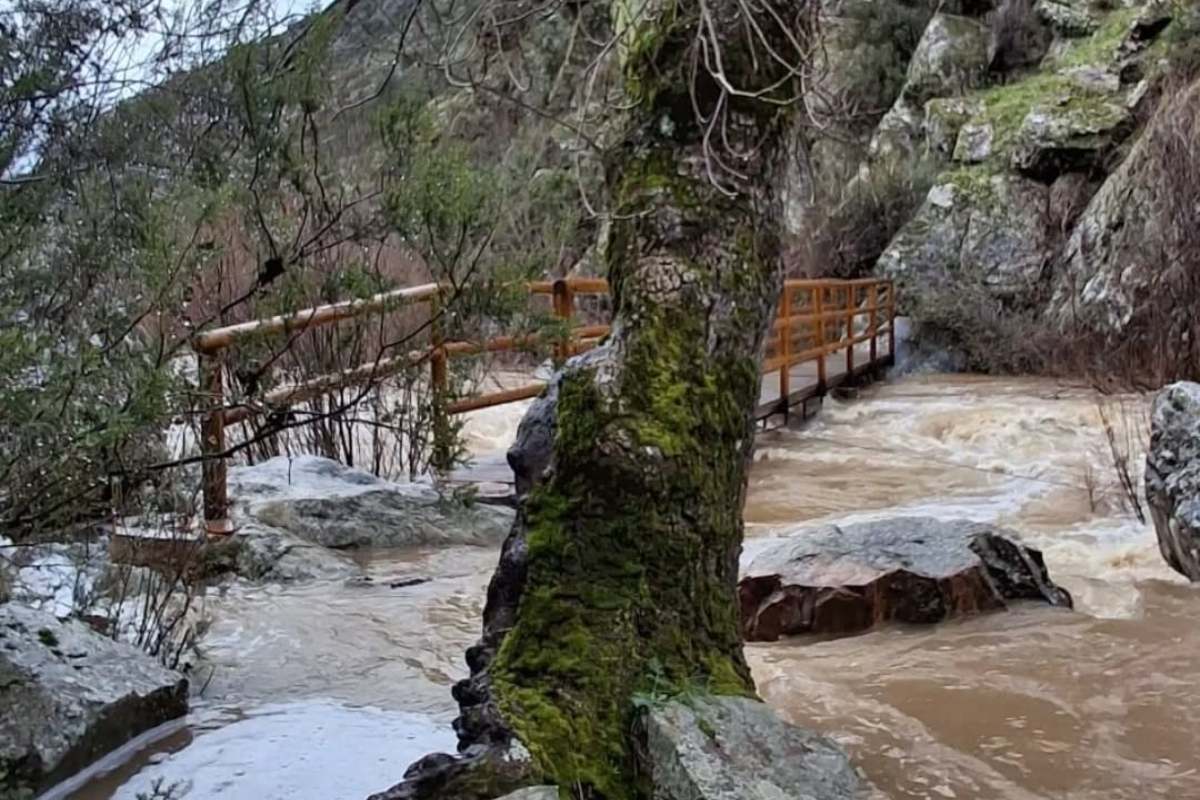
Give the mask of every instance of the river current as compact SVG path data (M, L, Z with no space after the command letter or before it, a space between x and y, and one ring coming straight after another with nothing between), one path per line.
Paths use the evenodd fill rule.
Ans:
M1087 390L1046 381L933 375L905 377L875 385L849 401L829 400L809 423L764 432L759 438L746 510L748 552L790 525L909 515L964 518L1001 524L1044 553L1052 577L1074 594L1074 612L1032 606L930 627L887 627L856 637L749 645L748 656L762 697L789 720L822 731L842 743L884 796L899 799L1053 800L1200 799L1200 593L1164 566L1151 525L1139 523L1117 485L1101 415L1113 420L1119 451L1132 439L1130 463L1140 484L1145 401L1104 399ZM82 800L132 800L174 787L174 797L238 800L358 800L397 781L410 761L428 751L453 749L451 684L465 673L461 653L477 636L483 591L498 554L494 548L451 548L361 553L373 584L314 583L292 586L236 586L206 600L214 622L202 645L208 666L193 680L206 685L190 717L152 742L129 746L54 795ZM510 442L523 407L508 406L479 413L467 425L474 451L492 452ZM389 589L399 578L429 578L424 584Z

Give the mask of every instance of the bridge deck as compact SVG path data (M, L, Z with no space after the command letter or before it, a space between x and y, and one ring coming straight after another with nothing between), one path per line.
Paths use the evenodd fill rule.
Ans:
M821 387L818 380L817 362L813 361L793 365L790 370L788 408L802 407L808 400L820 396L851 379L847 369L844 351L826 359L826 385ZM506 450L497 450L475 458L470 463L454 469L445 479L452 485L477 485L485 495L503 495L508 493L514 478L506 459ZM762 421L784 413L781 401L779 372L777 371L762 375L759 405L755 412L756 419ZM892 363L886 347L881 348L874 362L870 362L870 342L862 342L855 346L854 378L885 368Z

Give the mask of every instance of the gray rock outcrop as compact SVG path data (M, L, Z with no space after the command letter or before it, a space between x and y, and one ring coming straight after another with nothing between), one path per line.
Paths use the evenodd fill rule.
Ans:
M1044 185L1017 175L981 172L965 169L943 175L912 219L900 231L879 259L878 272L899 282L908 304L936 299L936 290L965 281L981 286L998 295L1011 296L1031 291L1040 281L1047 262L1048 232L1046 224L1049 189Z
M880 122L869 148L872 159L884 159L912 154L920 145L925 103L933 98L960 95L981 83L987 68L987 30L978 20L951 14L940 13L933 16L926 28L909 63L905 81L900 96Z
M1160 281L1166 242L1162 233L1164 181L1147 154L1155 125L1137 127L1154 102L1168 109L1200 109L1200 84L1187 92L1156 93L1170 71L1170 55L1188 36L1167 35L1172 25L1188 32L1184 6L1152 0L1135 0L1114 6L1075 0L1035 0L1032 14L1009 20L1043 43L1039 48L997 59L987 54L1001 44L995 18L990 33L977 17L935 14L908 66L906 87L872 134L864 180L875 162L888 155L941 170L923 202L894 235L875 265L877 272L901 281L900 306L916 320L918 338L927 319L929 336L944 336L947 327L978 324L971 311L949 319L939 313L939 292L976 297L979 308L1017 312L1030 324L1085 334L1117 335L1135 325L1135 312L1152 294L1173 291ZM1184 132L1200 124L1194 112L1165 123ZM966 10L979 15L986 4Z
M41 792L145 731L183 715L187 710L188 683L181 675L164 668L140 650L102 636L79 621L60 622L53 614L10 603L0 606L0 797L14 797Z
M842 749L831 740L784 722L764 703L740 697L702 697L670 702L647 712L644 722L646 740L643 757L655 800L855 800L864 797L867 789Z
M1155 527L1161 553L1170 566L1194 582L1200 581L1200 383L1180 382L1167 387L1159 393L1153 404L1150 447L1148 451L1145 478L1145 492Z
M254 580L284 581L351 578L361 575L361 568L343 552L357 547L389 547L423 545L498 544L505 538L514 517L514 510L496 505L470 502L443 494L430 485L393 483L326 458L305 455L293 458L278 457L253 466L231 469L229 476L231 514L237 531L228 541L209 548L207 555L211 573L232 572Z
M1139 306L1155 288L1164 253L1171 253L1172 236L1190 235L1172 228L1185 223L1191 209L1181 208L1184 220L1170 211L1171 202L1178 202L1163 189L1172 182L1166 165L1155 153L1165 140L1189 134L1200 121L1200 84L1195 84L1175 100L1178 115L1155 120L1134 145L1129 155L1094 194L1074 227L1065 246L1047 313L1062 328L1077 327L1104 333L1124 330L1132 321ZM1196 169L1185 164L1174 165L1185 176Z
M233 500L235 519L248 519L291 534L312 543L331 548L456 544L494 544L502 541L513 519L513 510L491 505L469 504L445 497L429 484L396 484L325 458L305 455L293 458L277 457L254 466L229 470L229 491Z
M905 517L860 523L796 528L782 541L759 553L744 570L738 589L746 640L773 641L782 636L810 633L845 634L862 631L882 622L929 623L1007 607L1010 602L1026 600L1071 607L1070 595L1051 581L1039 552L1014 542L1015 534L993 526L963 520L949 521L919 517Z

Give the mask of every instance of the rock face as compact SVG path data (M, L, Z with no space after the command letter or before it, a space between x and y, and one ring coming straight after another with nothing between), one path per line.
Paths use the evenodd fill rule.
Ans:
M932 623L974 613L1005 608L1011 600L1032 600L1070 608L1071 596L1051 581L1039 552L1015 543L1004 530L980 523L913 517L837 526L802 527L753 558L738 586L746 640L773 641L782 636L809 633L846 634L862 631L880 622Z
M1193 581L1200 581L1200 384L1181 382L1167 387L1160 392L1153 405L1150 442L1145 475L1145 492L1155 526L1161 554L1170 566Z
M783 722L764 703L738 697L709 697L673 702L648 711L645 721L645 760L655 800L851 800L865 796L866 788L844 753L833 741Z
M1169 180L1161 161L1154 157L1155 139L1188 133L1200 120L1200 84L1195 84L1175 100L1178 115L1154 121L1134 145L1128 157L1110 174L1082 213L1065 246L1048 313L1063 328L1079 326L1092 331L1107 332L1124 330L1130 323L1140 302L1153 290L1163 253L1169 251L1168 227L1182 221L1168 220L1167 199L1162 188Z
M963 281L982 286L1000 296L1015 296L1032 291L1042 279L1048 244L1047 216L1049 191L1046 186L1017 175L979 173L966 169L944 174L911 221L903 227L880 258L877 267L880 273L898 281L909 305L936 298L936 291Z
M1154 127L1137 128L1168 68L1167 57L1190 36L1169 34L1173 26L1186 33L1185 5L1148 0L1103 5L1085 0L1035 0L1032 14L1016 19L1008 5L992 13L993 3L964 6L967 16L935 14L908 66L906 87L871 135L863 177L882 157L924 162L940 172L922 205L897 232L877 262L876 272L901 281L900 305L917 320L931 319L930 333L942 333L947 325L976 323L969 313L958 324L924 302L944 291L978 294L980 307L1009 309L1061 329L1110 335L1128 330L1136 307L1153 291L1170 291L1153 282L1162 264L1149 254L1163 239L1155 226L1163 181L1147 168L1144 142ZM1004 24L1018 27L1043 46L1021 53L1004 36ZM1171 91L1160 101L1173 108L1193 102L1181 93ZM1194 114L1170 123L1182 131L1200 123ZM980 18L992 12L990 29ZM1131 149L1127 139L1140 135Z
M0 797L22 797L22 791L35 794L71 775L99 757L145 731L187 712L187 681L177 673L163 668L139 650L103 637L78 621L59 622L53 615L11 603L0 606Z
M959 95L981 83L987 68L987 30L979 21L958 15L940 13L933 16L926 28L908 65L905 83L897 100L880 122L869 149L873 159L884 159L912 154L920 145L924 104L932 98Z

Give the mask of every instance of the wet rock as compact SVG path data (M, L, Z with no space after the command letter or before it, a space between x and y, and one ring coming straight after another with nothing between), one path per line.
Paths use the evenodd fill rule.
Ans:
M286 582L316 580L343 580L362 576L362 568L344 554L312 542L281 529L260 524L254 521L239 522L235 534L226 541L210 543L205 556L212 566L211 573L231 572L254 581Z
M655 800L745 800L752 798L779 800L854 800L865 796L867 788L840 747L828 739L784 722L765 704L741 697L707 697L671 702L647 712L645 719L645 766Z
M1148 452L1145 476L1145 490L1162 555L1169 565L1193 582L1200 581L1200 383L1181 382L1166 387L1155 398L1152 412L1150 448Z
M228 481L236 524L249 521L273 528L308 542L330 548L432 544L492 544L502 541L513 519L513 510L495 505L471 504L441 494L430 485L392 483L360 470L317 456L301 456L294 458L278 457L251 467L231 469Z
M370 796L367 800L493 800L513 793L522 800L533 800L541 796L537 791L524 796L521 792L530 792L536 781L533 776L534 770L530 753L514 740L501 744L472 746L455 755L436 753L424 757L413 763L405 772L403 781L387 790Z
M101 756L146 731L187 712L187 681L179 674L161 667L154 659L132 646L112 641L78 621L61 622L52 614L11 603L0 606L0 797L20 797L22 791L37 793L70 776Z
M746 640L772 641L786 635L810 633L847 634L864 630L882 622L931 623L980 612L1006 608L1010 601L1029 600L1070 607L1070 595L1051 581L1039 552L1015 543L1010 532L981 523L912 517L836 526L801 527L754 558L738 584Z

